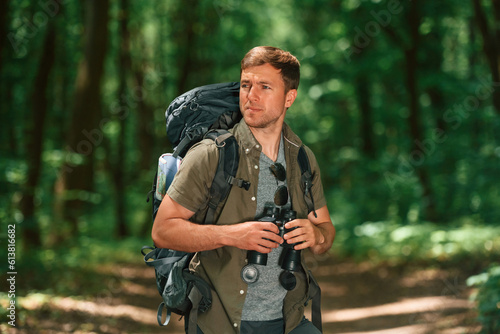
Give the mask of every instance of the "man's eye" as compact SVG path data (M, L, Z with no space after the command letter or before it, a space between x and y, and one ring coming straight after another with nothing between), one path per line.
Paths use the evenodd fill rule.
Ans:
M264 84L263 89L271 89L271 87L266 85L265 86Z

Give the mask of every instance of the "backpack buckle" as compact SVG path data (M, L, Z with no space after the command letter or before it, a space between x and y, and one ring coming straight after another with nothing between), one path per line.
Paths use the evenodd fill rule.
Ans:
M251 183L248 181L244 180L240 178L235 178L231 176L228 176L227 182L232 185L234 185L238 186L238 187L246 190L247 191L249 190Z
M226 141L230 136L231 138L232 134L228 132L229 133L222 134L217 136L214 140L215 143L218 148L221 148L225 146L226 145ZM216 133L218 134L219 133L215 132Z

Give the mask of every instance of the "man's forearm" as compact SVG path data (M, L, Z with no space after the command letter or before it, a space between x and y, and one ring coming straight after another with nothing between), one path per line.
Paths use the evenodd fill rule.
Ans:
M332 246L335 236L335 229L331 222L326 222L319 224L315 225L315 227L321 235L319 239L317 244L310 247L311 252L314 254L321 254L329 250Z
M204 225L196 224L180 218L172 218L165 222L155 222L152 233L152 237L156 247L165 248L188 252L195 252L215 249L224 246L223 230L225 226L209 225Z
M216 249L225 246L231 246L247 250L254 250L264 253L269 253L271 249L279 246L284 241L278 234L278 229L276 225L270 222L261 222L257 221L240 223L231 225L204 225L196 224L180 218L171 218L167 220L155 222L153 227L152 236L156 246L162 248L166 248L188 252L196 252Z

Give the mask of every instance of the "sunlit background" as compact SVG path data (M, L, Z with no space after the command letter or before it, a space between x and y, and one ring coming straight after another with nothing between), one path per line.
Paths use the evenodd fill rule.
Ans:
M338 236L325 266L338 263L369 264L373 270L401 268L458 272L471 310L481 304L467 320L477 328L500 329L500 284L497 264L500 253L500 41L496 27L500 24L500 7L494 0L440 1L404 0L284 1L198 0L132 1L128 0L34 1L3 1L0 6L1 140L0 171L0 220L2 244L7 246L10 226L15 226L15 254L17 322L28 331L40 317L55 320L43 328L64 331L111 333L114 324L57 325L62 314L49 311L51 298L67 298L64 310L72 310L72 298L93 302L103 296L117 296L125 275L112 266L141 266L140 246L151 243L151 207L147 200L159 155L172 149L165 132L164 111L173 98L192 88L214 82L239 81L239 61L255 45L273 45L292 52L301 61L301 81L297 100L288 112L286 121L315 153L321 168L323 185ZM335 322L358 318L340 312L326 317L332 333L352 332L356 329L335 330ZM9 306L9 283L0 293L2 306ZM7 252L0 265L9 273ZM151 271L143 278L155 289ZM153 295L150 310L154 310L159 297ZM138 285L135 293L147 295ZM478 298L473 295L484 285Z

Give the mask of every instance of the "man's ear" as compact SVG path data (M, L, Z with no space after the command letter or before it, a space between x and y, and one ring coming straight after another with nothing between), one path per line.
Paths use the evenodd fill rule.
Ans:
M291 89L286 93L285 102L285 107L288 108L292 105L296 98L297 94L297 90L295 89Z

